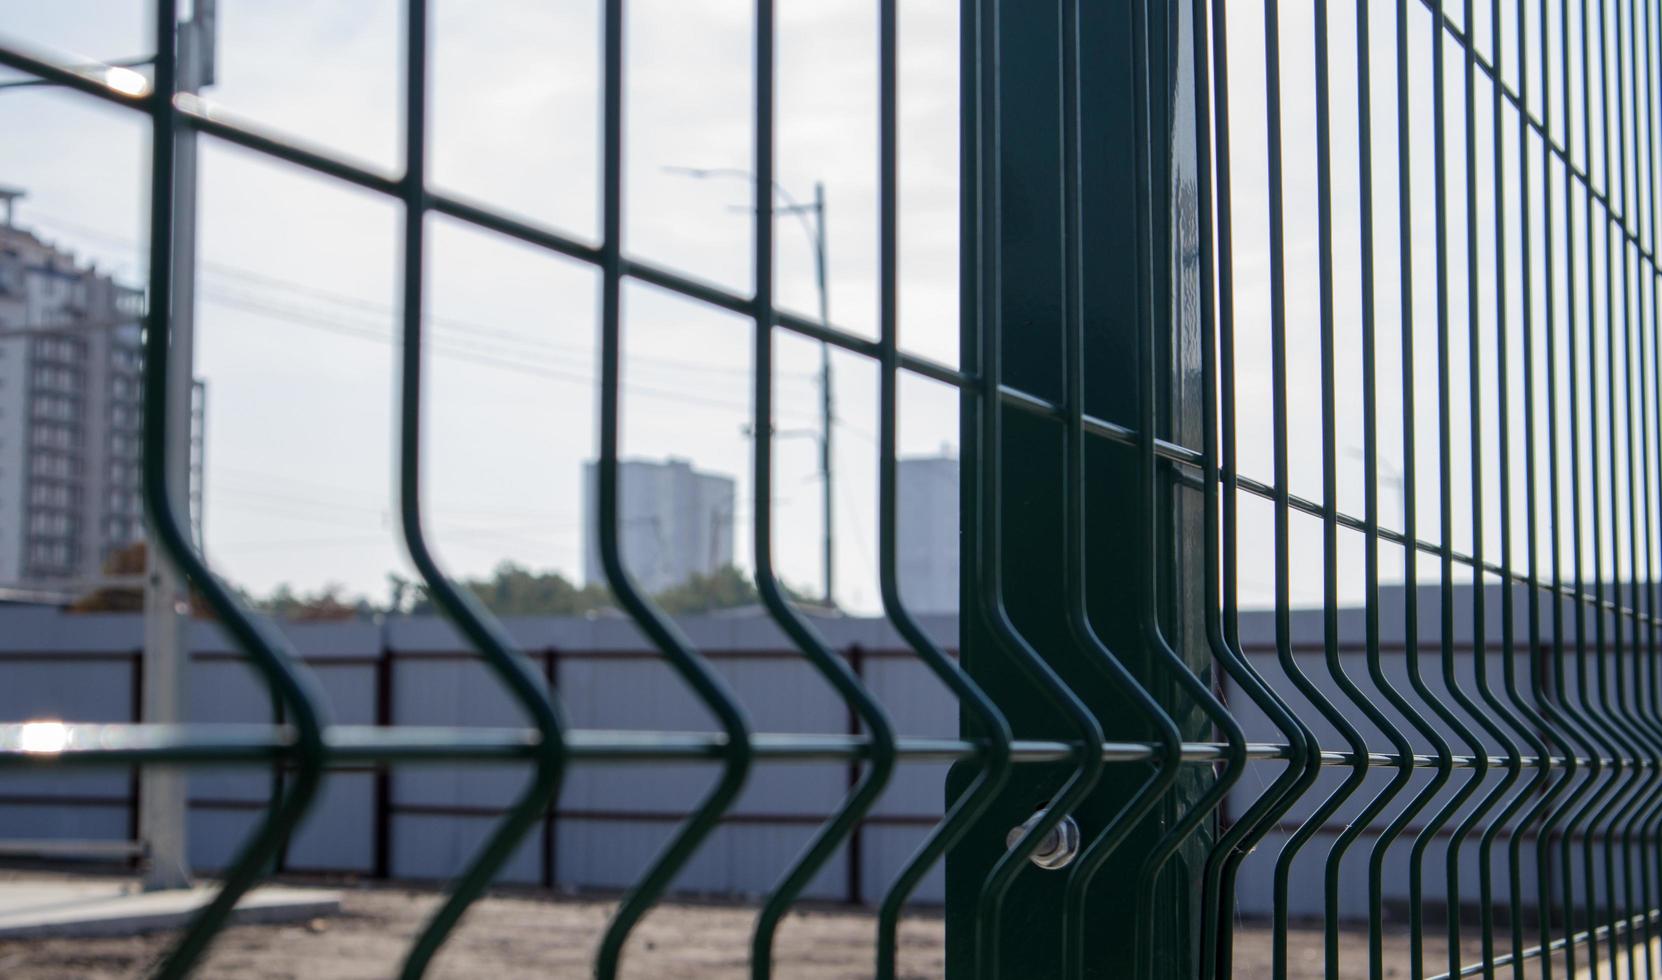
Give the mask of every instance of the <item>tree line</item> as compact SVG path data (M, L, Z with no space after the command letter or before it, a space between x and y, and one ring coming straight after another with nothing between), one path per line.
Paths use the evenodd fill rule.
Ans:
M599 584L576 585L556 570L538 571L504 560L487 577L461 579L459 584L498 616L579 615L604 612L617 607L609 589ZM238 589L242 598L255 610L288 621L341 621L387 614L426 615L438 612L425 584L389 572L386 596L379 599L352 593L339 583L329 583L308 592L283 583L264 596ZM760 601L751 577L731 564L708 574L699 574L652 597L659 607L673 616L744 607ZM71 603L70 610L84 612L139 611L144 607L142 589L130 586L113 586L97 590ZM106 575L142 575L147 561L142 541L114 553L105 564ZM794 599L803 600L799 593L787 587L786 592ZM199 601L193 603L198 614L207 613Z

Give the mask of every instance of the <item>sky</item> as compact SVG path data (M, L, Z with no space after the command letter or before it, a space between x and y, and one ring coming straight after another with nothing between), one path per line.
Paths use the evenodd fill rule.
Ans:
M388 570L407 575L393 522L394 348L401 215L394 203L206 139L202 142L198 372L209 384L206 547L217 569L259 593L285 582L305 590L331 581L379 597ZM580 462L595 455L598 276L592 268L436 217L429 219L428 310L436 334L428 374L426 498L435 542L453 575L482 575L502 559L581 576ZM472 4L434 4L430 172L434 187L595 241L598 235L599 19L596 3L495 3L486 18ZM631 3L628 23L625 247L631 254L748 294L751 287L749 186L744 180L693 180L666 167L750 168L751 39L749 15L734 3ZM388 2L266 4L221 2L217 82L206 95L236 115L391 173L400 170L400 5ZM876 23L867 3L783 4L779 26L778 181L798 199L825 183L832 318L841 327L876 337ZM625 286L625 455L684 458L739 479L738 555L748 556L751 322L636 284ZM18 222L137 283L142 272L147 140L141 118L68 93L26 88L0 95L0 125L31 136L0 146L0 182L27 189ZM903 17L903 338L909 348L950 363L956 361L956 22L944 10ZM862 357L835 356L838 599L851 608L875 609L876 372ZM89 2L0 6L8 34L79 60L124 58L149 49L145 12ZM775 478L776 564L787 583L818 589L820 509L815 441L781 436ZM903 387L902 453L925 456L957 445L955 397L940 385L912 380ZM817 346L781 331L776 342L778 428L817 427ZM808 238L793 219L778 225L777 292L781 305L806 314L818 308Z
M215 567L255 591L336 583L379 596L388 570L407 575L392 520L395 318L400 213L395 203L210 140L203 140L198 372L209 384L206 545ZM1515 498L1511 537L1523 562L1522 332L1537 335L1535 404L1544 405L1546 283L1540 141L1530 137L1533 289L1525 321L1519 115L1503 108L1502 192L1495 191L1490 89L1476 76L1476 235L1467 236L1463 52L1446 42L1447 250L1435 247L1433 20L1423 4L1409 3L1409 159L1412 287L1405 305L1399 292L1395 11L1381 4L1371 12L1376 305L1382 521L1400 525L1402 322L1412 314L1420 536L1439 541L1437 261L1447 262L1452 542L1467 550L1480 523L1491 560L1502 536L1497 491L1503 479ZM425 477L434 540L452 574L481 575L503 560L580 575L579 465L594 453L597 278L593 268L432 217L427 310L432 326ZM598 231L599 4L434 4L430 172L435 187L594 240ZM746 294L750 291L749 188L742 180L693 180L668 167L750 167L751 5L730 0L635 0L626 7L625 251ZM236 115L389 172L399 170L400 22L395 1L220 2L219 78L207 96ZM826 185L832 321L867 337L877 332L876 27L872 2L779 3L777 164L779 181L800 199ZM739 479L738 555L749 554L749 322L633 283L625 288L625 454L682 457ZM136 283L142 273L146 137L141 118L66 92L0 89L0 128L29 137L0 142L0 182L28 190L18 220ZM901 3L901 338L904 347L953 365L957 361L957 4ZM1311 4L1280 5L1291 491L1321 500L1315 47ZM1241 470L1270 478L1269 209L1263 7L1228 4ZM1354 5L1329 6L1338 505L1362 512L1362 277ZM876 372L861 357L836 355L838 601L856 611L875 611ZM132 4L0 0L6 33L75 58L115 59L147 51L147 13ZM775 479L776 563L787 582L813 590L819 581L819 497L813 440L781 437ZM1553 312L1561 329L1572 306L1599 324L1592 357L1609 371L1602 326L1650 323L1653 295L1632 286L1633 316L1605 310L1603 213L1594 208L1594 276L1563 268L1565 226L1583 256L1587 220L1578 190L1567 209L1557 164L1549 203L1559 227ZM1542 75L1535 5L1528 5L1531 68L1521 79L1512 4L1493 25L1482 3L1470 31L1489 59L1499 43L1502 76L1565 143L1560 74ZM902 386L902 454L956 452L957 410L951 390L915 378ZM781 430L815 426L817 346L779 331L776 415ZM1273 526L1269 504L1242 497L1242 600L1269 601ZM777 228L777 292L781 306L807 314L816 308L811 250L788 217ZM1320 522L1296 518L1292 538L1295 603L1320 601ZM1362 537L1340 536L1340 595L1361 596ZM1482 448L1471 440L1468 328L1477 323ZM1655 130L1631 107L1630 172L1639 173ZM1604 393L1583 391L1583 422L1610 431ZM1502 473L1493 429L1503 414L1514 430L1511 469ZM1580 25L1571 24L1571 105L1580 105ZM1605 535L1626 526L1626 490L1608 496ZM1570 519L1540 513L1536 528L1571 544ZM1566 349L1559 340L1559 427L1567 426ZM1496 366L1501 332L1512 354L1504 404ZM1594 184L1623 188L1619 161L1607 182L1601 154L1593 153ZM1468 308L1467 245L1477 248L1476 307ZM1401 580L1401 551L1384 549L1382 578ZM1651 377L1635 404L1654 397L1654 350L1641 344ZM1655 194L1634 178L1637 210L1648 215ZM1579 168L1588 156L1579 128L1567 138ZM1548 27L1555 66L1565 39ZM1656 457L1654 430L1634 435ZM1485 483L1474 517L1472 474ZM1613 364L1630 370L1619 338Z

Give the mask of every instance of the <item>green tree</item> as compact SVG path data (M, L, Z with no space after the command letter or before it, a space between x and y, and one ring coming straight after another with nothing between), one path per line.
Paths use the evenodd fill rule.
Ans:
M299 622L341 621L374 615L375 609L366 599L347 595L343 586L337 583L327 583L318 591L307 594L299 594L286 582L277 587L268 598L255 600L253 604L258 610L276 618Z
M673 615L701 613L758 604L760 597L750 577L730 563L707 575L695 574L685 582L657 594L654 599L664 611ZM794 601L807 602L800 593L784 585L783 592Z
M584 615L615 607L610 590L599 584L577 586L557 571L532 571L518 563L504 561L486 578L464 579L458 583L473 594L487 609L499 616ZM285 583L264 599L250 598L251 605L272 616L299 621L346 619L382 611L394 614L431 615L438 613L425 584L389 573L387 600L379 609L365 599L347 595L341 586L332 584L315 593L301 594ZM653 598L666 613L674 615L697 614L758 604L760 598L748 574L729 564L707 575L695 575L683 583L658 593ZM796 601L811 602L787 587L786 594Z
M558 572L534 572L514 562L503 562L496 567L489 578L463 580L460 585L475 595L494 614L505 616L528 615L581 615L611 606L610 595L604 587L596 585L576 586ZM426 585L389 574L389 611L413 614L431 614L437 612Z
M515 563L503 562L496 567L489 580L467 580L463 584L497 615L581 615L612 605L609 593L603 586L589 585L578 587L557 572L533 572Z

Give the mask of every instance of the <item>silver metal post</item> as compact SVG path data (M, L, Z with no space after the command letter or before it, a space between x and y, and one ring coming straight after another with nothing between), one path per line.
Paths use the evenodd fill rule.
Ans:
M194 298L196 255L196 144L194 131L184 126L177 133L171 326L168 446L171 485L176 495L174 506L186 514L191 506ZM189 589L177 571L149 547L145 595L145 644L143 666L143 721L153 723L181 723L187 718ZM191 886L186 826L188 815L187 780L179 768L151 765L141 768L139 795L139 835L148 855L143 884L146 891ZM177 27L179 89L193 92L212 81L214 39L213 0L196 0L192 17Z

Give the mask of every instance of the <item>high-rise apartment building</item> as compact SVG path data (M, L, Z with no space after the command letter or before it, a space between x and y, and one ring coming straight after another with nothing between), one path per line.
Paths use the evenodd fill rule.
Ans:
M620 549L625 566L649 595L680 585L695 575L710 574L733 562L735 481L729 476L695 470L690 461L673 457L665 461L632 460L620 461L619 484ZM607 582L599 550L597 479L597 465L592 461L583 466L584 542L584 579L592 585Z
M97 577L109 553L144 538L140 478L144 295L12 223L9 191L5 223L0 226L0 586L62 592ZM200 439L193 444L192 511L200 516ZM195 431L200 434L201 387L197 388Z

